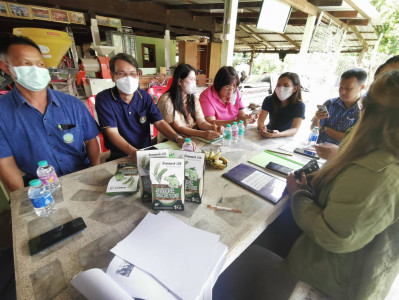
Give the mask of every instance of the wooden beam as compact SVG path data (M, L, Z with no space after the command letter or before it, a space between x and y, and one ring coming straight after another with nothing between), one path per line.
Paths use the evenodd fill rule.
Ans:
M285 39L290 43L297 49L300 49L300 45L296 42L290 38L290 37L285 34L283 34L279 33L279 35Z
M370 16L367 15L363 10L350 0L346 0L344 1L354 9L360 13L363 17L369 20L371 19Z
M165 5L166 10L167 9L174 10L197 10L202 9L200 10L211 9L224 9L225 4L223 3L215 3L213 4L192 4L172 5ZM256 1L258 2L239 2L238 4L238 8L260 8L262 3L261 1Z
M353 32L358 39L362 45L364 49L366 49L370 46L368 44L358 30L355 26L350 26L351 31Z
M224 13L220 13L202 12L195 11L191 13L194 16L207 16L220 18L221 16L222 18L224 17ZM241 18L239 17L246 18L259 18L259 12L255 13L257 12L250 13L246 12L248 13L239 13L237 14L237 18Z
M310 15L317 16L318 11L317 8L317 7L305 0L279 0L291 6L297 10L298 10Z
M342 6L343 0L308 0L308 2L316 6Z
M354 10L352 11L328 11L326 12L333 16L337 18L356 18L358 14L358 12Z
M239 28L252 36L256 39L261 43L267 47L276 48L275 46L258 34L248 25L244 26L242 25L238 25Z
M342 19L341 21L347 24L348 25L367 26L369 24L369 20L367 19Z
M240 38L236 37L235 36L235 40L240 42L242 44L252 49L253 49L255 48Z
M329 14L337 18L356 18L358 14L358 12L356 11L327 11ZM296 12L292 12L290 16L291 19L306 19L308 15L306 13L299 11L294 11Z
M52 7L59 4L62 9L84 11L88 11L89 9L97 14L111 17L131 19L139 21L144 21L164 25L178 26L192 29L205 30L209 32L214 31L213 17L203 17L193 20L190 12L185 10L177 11L171 11L168 15L164 5L154 1L150 2L145 2L137 1L127 2L103 0L87 0L83 1L79 0L70 0L66 1L60 0L40 0L40 4Z

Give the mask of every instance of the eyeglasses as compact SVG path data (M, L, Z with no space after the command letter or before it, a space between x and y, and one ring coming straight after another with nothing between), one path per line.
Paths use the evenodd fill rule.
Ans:
M223 89L227 92L235 92L237 89L236 85L225 85L227 86L223 86L222 89Z
M135 78L138 76L137 72L134 72L126 73L122 71L118 71L120 72L114 72L114 75L120 78L122 78L128 76Z

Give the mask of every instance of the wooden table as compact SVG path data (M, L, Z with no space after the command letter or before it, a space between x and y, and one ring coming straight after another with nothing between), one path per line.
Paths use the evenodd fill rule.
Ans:
M148 212L153 212L150 203L142 203L139 192L132 196L106 196L105 192L109 179L115 174L117 163L129 161L129 157L107 163L61 177L62 189L54 194L57 212L47 218L38 218L27 196L27 188L16 191L11 194L14 251L16 286L18 299L75 299L82 296L69 283L73 276L81 271L95 267L106 268L114 256L109 250L130 233ZM261 138L252 127L246 133L244 142L227 147L222 147L223 156L230 160L226 170L206 169L203 201L200 205L186 202L184 212L169 212L191 226L220 235L221 242L229 246L225 268L239 256L282 211L287 204L287 199L282 200L277 206L221 177L222 173L241 163L246 163L250 158L266 149L277 148L283 144L294 140L290 138L268 140ZM34 256L29 256L28 240L77 217L83 217L88 229ZM226 211L217 211L207 208L207 204L226 206L243 209L243 214ZM198 146L208 150L212 148L216 150L221 146L198 144Z

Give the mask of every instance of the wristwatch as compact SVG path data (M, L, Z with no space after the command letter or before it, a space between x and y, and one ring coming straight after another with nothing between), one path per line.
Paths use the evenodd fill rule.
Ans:
M322 126L320 130L320 133L325 133L325 132L327 128L328 127Z

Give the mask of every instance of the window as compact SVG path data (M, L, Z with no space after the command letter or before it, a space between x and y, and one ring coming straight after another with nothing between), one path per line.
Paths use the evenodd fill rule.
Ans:
M146 68L155 68L156 66L156 60L155 45L153 44L142 44L142 53L143 67Z

